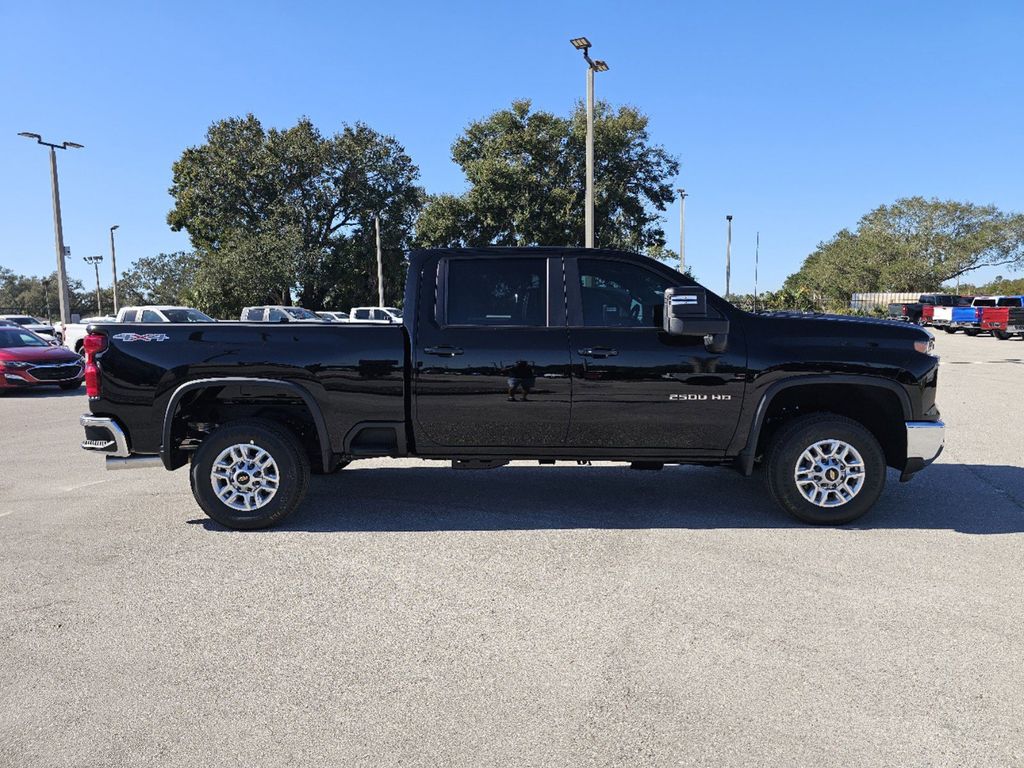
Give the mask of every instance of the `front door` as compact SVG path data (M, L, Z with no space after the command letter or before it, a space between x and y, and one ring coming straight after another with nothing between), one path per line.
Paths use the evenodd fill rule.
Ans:
M422 308L432 295L437 303L428 316L419 316L414 345L414 416L417 426L418 452L446 454L454 448L483 453L492 448L528 449L562 446L568 429L570 409L569 359L561 256L454 256L441 259L435 274L424 274L419 293Z
M683 456L712 454L726 450L737 425L744 391L746 353L741 329L734 320L725 353L709 353L702 337L671 336L662 330L664 290L685 280L630 260L605 257L566 259L566 282L570 305L570 352L572 357L573 403L568 442L574 446L607 449L663 449ZM720 313L726 308L714 306L709 294L709 313Z

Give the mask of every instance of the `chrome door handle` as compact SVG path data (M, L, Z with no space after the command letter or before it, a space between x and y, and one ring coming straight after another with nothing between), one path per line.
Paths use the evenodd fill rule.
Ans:
M428 347L424 349L425 354L446 357L452 357L464 354L464 349L448 345L440 345L442 346Z
M583 357L588 357L596 359L602 359L617 356L618 353L616 349L603 347L595 347L591 348L578 349L578 354Z

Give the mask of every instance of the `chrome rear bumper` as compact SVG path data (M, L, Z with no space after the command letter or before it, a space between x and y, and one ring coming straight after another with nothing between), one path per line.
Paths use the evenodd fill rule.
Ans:
M80 418L80 425L86 429L86 439L81 443L81 447L86 450L102 453L107 456L127 458L130 454L125 433L117 422L110 418L95 416L91 414L83 414Z

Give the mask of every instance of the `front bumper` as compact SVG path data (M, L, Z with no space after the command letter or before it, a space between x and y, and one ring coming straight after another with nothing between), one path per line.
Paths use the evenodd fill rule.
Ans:
M32 365L22 368L11 368L3 367L0 371L0 387L18 388L64 384L83 379L84 374L82 363L67 363L45 364Z
M907 451L905 464L900 480L907 481L912 475L930 465L942 452L944 445L945 424L941 421L905 421Z

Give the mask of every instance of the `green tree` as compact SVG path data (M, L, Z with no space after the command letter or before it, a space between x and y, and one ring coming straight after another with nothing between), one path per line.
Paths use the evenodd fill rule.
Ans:
M188 305L194 301L199 259L193 252L177 252L173 253L161 253L155 256L140 258L118 279L119 305L124 306L147 304Z
M376 299L376 258L373 246L373 219L379 215L390 262L401 258L425 195L416 184L419 171L394 137L381 135L362 123L343 126L342 131L326 138L304 117L293 128L266 130L252 114L216 122L210 127L205 144L187 149L173 167L173 184L169 191L176 202L167 219L173 230L186 230L199 257L195 289L209 309L230 317L244 305L268 302L289 303L295 293L304 305L318 310L328 301L344 306ZM393 277L401 271L392 262L387 273ZM402 285L391 285L389 294L399 294Z
M452 146L452 159L461 167L471 187L462 195L439 194L430 198L416 226L417 244L436 247L471 246L582 245L584 240L586 115L582 104L567 119L545 111L532 111L530 101L520 100L480 121L472 122ZM650 143L647 117L632 107L613 108L600 101L595 108L595 244L641 251L665 246L659 215L674 198L670 181L678 172L678 162L661 147Z
M913 197L898 200L891 205L880 206L862 217L854 231L844 229L806 258L800 270L786 280L785 286L790 289L802 288L832 303L845 303L853 292L920 292L938 290L941 284L980 267L1006 265L1016 268L1024 266L1024 215L999 211L995 206L981 206L970 203Z

